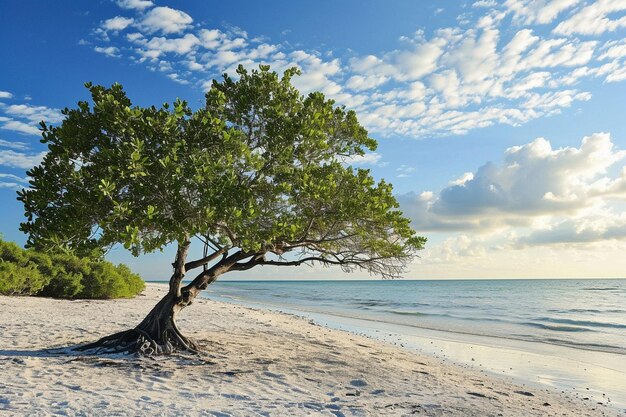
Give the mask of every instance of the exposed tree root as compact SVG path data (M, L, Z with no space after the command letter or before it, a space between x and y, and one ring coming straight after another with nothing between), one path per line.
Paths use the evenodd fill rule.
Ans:
M104 337L95 342L77 347L73 350L98 354L105 354L126 353L150 356L169 354L177 352L199 353L200 349L197 344L182 334L176 325L174 318L174 313L181 308L171 301L171 297L165 296L153 309L139 325L135 328Z
M82 352L97 354L110 354L121 353L138 354L146 356L151 356L169 354L176 352L180 352L199 353L200 351L196 343L184 336L177 330L169 329L164 332L157 338L138 328L136 328L111 335L89 344L79 346L73 349Z

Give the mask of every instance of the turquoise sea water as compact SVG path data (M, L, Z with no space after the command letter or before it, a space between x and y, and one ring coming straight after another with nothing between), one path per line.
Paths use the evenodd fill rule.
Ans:
M249 300L259 303L315 312L340 315L414 327L555 344L577 348L615 353L626 355L626 280L524 280L382 281L298 281L218 282L209 289L210 294Z
M467 280L445 281L260 281L218 282L210 286L206 296L210 298L285 311L310 317L323 324L364 334L448 359L536 385L548 385L570 391L573 395L588 396L605 401L610 395L613 405L626 409L626 280Z

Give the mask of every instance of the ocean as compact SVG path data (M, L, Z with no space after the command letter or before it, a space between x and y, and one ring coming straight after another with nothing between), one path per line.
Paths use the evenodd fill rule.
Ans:
M206 296L215 299L283 311L308 317L321 324L362 334L468 366L473 366L537 386L551 386L570 391L574 395L593 397L611 396L613 403L626 409L626 280L545 279L541 280L436 280L299 281L219 281L209 287Z

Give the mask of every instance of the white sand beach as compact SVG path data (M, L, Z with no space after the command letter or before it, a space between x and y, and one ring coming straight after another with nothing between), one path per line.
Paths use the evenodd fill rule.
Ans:
M65 415L70 416L197 416L403 416L407 415L446 416L601 416L624 415L607 404L547 389L516 385L504 377L498 378L472 368L464 368L364 337L319 326L304 318L203 299L199 299L181 314L179 324L184 333L195 338L206 350L201 356L178 356L153 359L118 356L53 355L45 350L90 341L137 324L166 290L161 285L149 284L143 295L133 300L71 301L29 297L0 297L0 415L15 416Z

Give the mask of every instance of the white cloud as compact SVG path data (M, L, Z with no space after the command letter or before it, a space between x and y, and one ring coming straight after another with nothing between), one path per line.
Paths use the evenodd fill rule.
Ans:
M29 148L28 144L23 142L13 141L8 141L1 139L0 140L0 147L19 150L25 150Z
M13 97L13 94L9 92L5 91L0 91L0 99L9 99Z
M24 184L28 184L28 178L24 178L11 174L4 173L0 173L0 181L5 181L7 180L15 182Z
M607 32L611 32L621 28L626 27L626 16L622 13L626 8L626 2L623 0L597 0L581 9L566 20L562 21L555 27L554 32L558 34L567 35L579 34L588 35L598 35Z
M608 133L597 133L583 138L579 148L568 148L553 149L547 139L539 138L525 145L512 147L507 150L502 164L487 163L472 173L466 173L438 193L406 194L399 197L403 210L411 216L417 229L433 230L470 229L489 231L508 226L529 226L535 219L547 216L573 215L583 210L591 208L608 198L626 198L626 170L619 177L610 177L609 172L612 167L626 157L626 151L616 150Z
M161 32L164 34L168 34L179 33L189 28L193 20L189 15L179 10L166 7L155 7L146 13L142 20L139 22L139 26L148 33Z
M34 135L40 135L41 133L39 129L31 124L25 123L21 121L11 119L2 117L0 117L0 129L15 131L23 134Z
M562 12L578 4L581 0L508 0L503 4L508 10L514 14L514 19L521 23L528 24L546 24L551 22Z
M478 8L492 8L497 6L498 5L496 1L494 0L481 0L474 2L471 7Z
M398 47L379 54L335 58L332 54L294 49L288 44L274 44L237 28L219 29L192 25L193 18L182 11L164 7L156 7L134 17L137 31L115 41L128 41L130 46L122 49L115 46L99 47L98 51L113 56L126 55L179 83L192 83L205 90L211 79L225 72L232 73L239 63L249 69L265 63L280 72L291 66L301 67L303 75L292 80L304 94L318 89L341 104L357 111L360 119L370 132L383 136L398 135L416 137L465 134L469 131L499 124L520 125L532 120L557 114L593 97L585 88L572 88L586 78L603 77L606 82L626 81L626 63L621 62L624 56L622 40L606 39L603 46L593 39L582 40L568 34L520 27L512 34L505 25L512 20L521 26L543 24L557 27L559 20L573 18L591 6L595 10L614 10L617 6L615 1L603 0L584 6L580 0L508 0L500 5L490 1L475 1L473 9L483 15L477 17L470 13L460 19L476 19L472 25L437 29L430 34L420 30L402 38ZM611 14L611 19L620 20Z
M120 50L116 47L111 46L107 47L101 47L97 46L93 48L96 52L101 53L107 56L112 57L118 58L122 55L119 54Z
M144 37L143 34L136 32L132 33L130 33L126 35L126 39L130 42L137 42L141 40Z
M44 156L45 156L46 152L34 153L29 154L22 152L18 152L11 150L0 150L0 166L5 166L11 168L16 168L29 169L38 164L42 161Z
M541 94L535 93L531 94L524 103L523 106L529 109L538 109L548 111L555 109L559 110L560 108L569 107L573 104L574 101L586 101L591 99L591 94L587 92L580 92L576 90L562 90L564 91L550 92Z
M608 82L618 82L626 80L626 65L623 66L618 68L613 71L609 74L607 75L606 80Z
M309 92L319 90L329 95L338 94L341 90L341 86L335 82L331 80L331 77L340 73L341 67L339 60L325 61L319 57L301 50L298 50L291 53L289 56L293 63L302 69L302 75L293 79L293 84L305 94Z
M602 60L609 59L617 59L621 58L626 57L626 38L618 41L609 41L601 48L606 51L600 55L598 59Z
M626 240L626 213L618 213L608 209L600 209L601 215L596 212L595 215L564 219L537 229L532 231L527 235L513 239L512 244L518 248L523 248L529 246L542 246L560 244L585 244L610 240Z
M591 61L597 43L593 41L584 42L565 39L542 39L529 29L519 30L508 43L501 44L499 30L485 24L484 29L445 29L437 31L431 40L425 39L423 33L418 31L409 49L393 51L381 56L354 57L350 62L351 76L346 84L369 96L357 110L371 131L380 133L416 136L439 134L464 134L470 130L499 123L518 125L533 119L555 113L578 102L590 99L590 93L576 90L560 90L554 79L561 68L582 66ZM389 78L399 86L384 93L377 87ZM501 17L497 15L492 21L497 23ZM421 77L417 84L410 80ZM407 91L415 91L413 96L408 96ZM536 109L531 106L535 103L541 104ZM410 107L413 111L401 111Z
M416 170L415 167L410 166L403 164L396 169L398 179L399 178L406 178L410 177L412 173Z
M357 155L347 158L345 158L341 161L347 165L376 165L380 163L382 156L381 154L374 152L370 152L372 153L367 153L363 155Z
M199 32L202 43L203 46L208 49L217 49L221 45L221 41L226 35L218 29L210 29L212 30L205 29L201 29Z
M466 172L458 178L450 182L450 185L463 186L469 181L473 180L475 175L471 172Z
M26 119L34 123L40 123L42 120L51 123L56 123L62 121L64 117L58 109L51 108L44 106L34 106L26 104L19 104L11 105L4 107L4 112L12 116L15 116Z
M413 220L413 226L421 233L429 237L429 244L415 265L414 271L422 276L437 277L493 277L540 276L545 277L622 276L626 263L622 255L626 247L626 214L623 209L626 198L626 152L615 148L608 133L597 133L584 138L579 146L554 149L546 139L540 138L521 146L516 146L507 150L501 163L486 163L474 172L463 174L439 192L408 193L398 196L402 211ZM619 174L614 171L621 167Z
M169 73L168 72L167 77L176 82L180 84L186 85L190 83L186 80L180 77L178 74L174 73Z
M41 135L38 125L42 120L48 123L57 123L63 120L64 115L57 109L51 108L44 106L36 106L28 104L19 104L7 105L0 102L0 112L5 113L0 118L0 129L13 131L29 135ZM3 144L8 142L2 140L3 146L8 147Z
M368 90L379 86L383 84L389 80L389 78L384 76L375 76L377 75L367 76L356 75L349 78L346 83L347 88L357 91Z
M153 2L149 0L117 0L117 5L125 9L135 9L142 10L146 8L151 7L153 6Z
M176 38L154 37L148 41L143 38L138 38L135 42L141 45L140 53L144 58L155 59L164 54L173 53L180 55L186 54L193 50L201 41L193 34L186 34L184 37Z
M116 16L116 17L108 19L103 22L101 26L104 30L117 32L123 30L134 22L134 18L127 18L120 16Z

